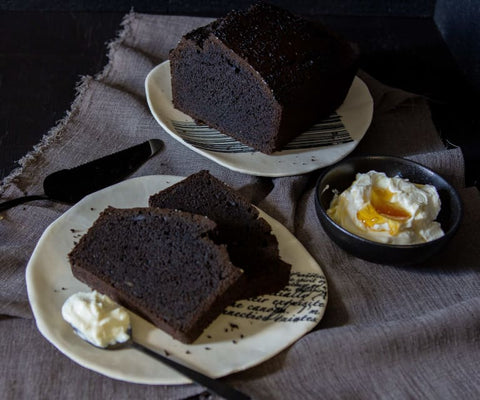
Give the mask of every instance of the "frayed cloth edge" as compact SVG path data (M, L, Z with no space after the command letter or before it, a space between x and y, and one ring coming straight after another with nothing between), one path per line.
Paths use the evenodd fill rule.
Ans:
M83 100L92 80L100 81L108 75L112 67L114 54L119 45L122 43L131 31L131 24L136 14L132 8L129 13L124 16L120 25L120 28L114 39L107 43L108 61L103 70L93 77L88 75L80 76L79 82L75 86L75 97L70 107L70 109L66 111L65 116L61 119L41 138L40 142L33 146L33 149L26 154L17 161L18 167L11 171L0 183L0 194L5 192L9 185L13 184L19 178L26 168L36 160L50 144L62 137L62 134L69 123L79 112L80 106Z

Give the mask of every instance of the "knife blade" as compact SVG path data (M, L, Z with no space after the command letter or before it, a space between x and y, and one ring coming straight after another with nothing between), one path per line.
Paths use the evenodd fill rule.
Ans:
M26 196L0 203L0 212L15 206L29 201L46 199L56 201L72 204L89 194L119 182L127 177L136 170L153 155L163 148L163 142L158 139L152 139L137 145L69 169L60 170L51 174L46 177L43 183L44 194Z

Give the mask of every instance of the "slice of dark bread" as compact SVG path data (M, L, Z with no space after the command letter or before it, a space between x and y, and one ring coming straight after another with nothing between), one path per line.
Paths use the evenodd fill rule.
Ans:
M334 112L343 102L355 76L359 62L359 50L342 37L320 24L302 18L270 4L259 3L244 11L233 11L207 25L186 33L169 55L171 74L173 106L196 119L266 154L279 150L286 144L314 124Z
M149 205L153 207L177 209L206 216L216 222L218 228L216 238L217 242L226 244L232 263L245 271L246 285L243 297L251 297L263 294L273 293L281 289L288 283L291 266L280 259L277 239L271 232L271 227L263 218L259 217L258 210L254 207L242 196L206 171L200 171L150 197Z
M140 315L182 342L189 343L195 340L210 323L222 312L224 308L238 298L243 272L231 263L226 248L213 242L210 237L217 225L206 217L179 211L149 208L118 209L110 207L101 213L99 217L70 253L69 258L74 276L83 282Z

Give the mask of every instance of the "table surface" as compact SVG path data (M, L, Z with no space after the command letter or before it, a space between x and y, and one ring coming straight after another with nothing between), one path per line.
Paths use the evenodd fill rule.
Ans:
M0 179L6 176L18 165L17 161L37 144L41 139L68 111L76 93L75 88L82 75L93 75L101 71L107 60L107 43L116 37L124 12L25 12L0 12L0 153ZM359 45L362 52L361 68L383 83L426 96L431 99L432 113L440 134L447 144L461 146L466 160L466 180L468 186L478 184L480 175L480 141L475 133L480 126L476 96L460 72L433 20L428 18L392 17L316 16L321 20Z

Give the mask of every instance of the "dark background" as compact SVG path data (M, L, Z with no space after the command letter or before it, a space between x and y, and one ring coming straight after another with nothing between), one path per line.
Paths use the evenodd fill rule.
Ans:
M320 20L359 44L362 51L361 68L384 83L427 96L430 100L434 121L446 144L460 146L466 159L467 185L478 185L480 176L480 103L477 99L480 87L480 0L328 0L322 1L304 0L290 1L272 0L271 2L307 17ZM0 179L8 174L17 166L16 162L26 153L64 116L75 96L75 87L82 75L93 75L101 71L106 62L107 43L116 37L123 15L131 10L146 13L207 16L218 17L235 8L240 9L248 7L252 1L187 1L175 0L165 1L129 0L1 0L0 5Z

